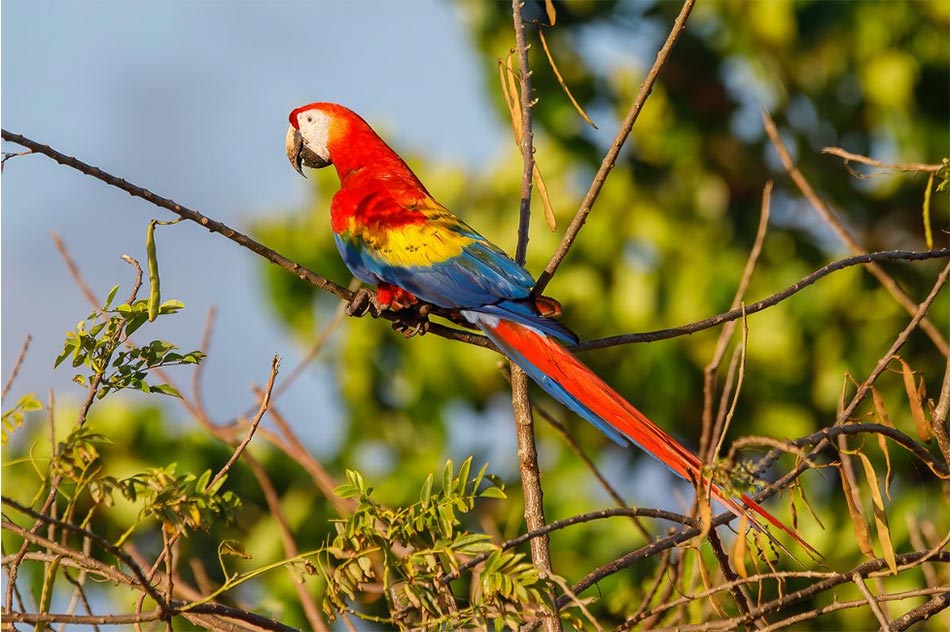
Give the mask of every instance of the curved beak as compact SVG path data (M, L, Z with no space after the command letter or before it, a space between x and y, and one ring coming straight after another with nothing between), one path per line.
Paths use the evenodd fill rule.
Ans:
M286 137L286 146L287 156L294 169L301 175L306 177L301 166L305 166L318 169L329 165L331 161L325 160L309 149L304 144L302 136L298 130L290 125Z
M286 138L286 146L287 156L294 169L302 176L306 177L303 172L301 166L302 162L303 140L299 130L290 125L288 131Z

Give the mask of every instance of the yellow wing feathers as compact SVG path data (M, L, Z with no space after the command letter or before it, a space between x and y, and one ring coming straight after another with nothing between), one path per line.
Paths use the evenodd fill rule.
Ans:
M424 221L396 226L367 225L350 218L347 232L351 238L362 241L367 253L384 265L402 267L422 267L440 263L460 255L465 247L477 240L474 231L449 212L441 208L421 208L421 212L425 217Z

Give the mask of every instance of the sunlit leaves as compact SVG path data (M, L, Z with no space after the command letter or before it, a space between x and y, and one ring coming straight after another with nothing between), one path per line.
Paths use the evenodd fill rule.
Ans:
M430 474L423 482L418 501L404 507L386 507L372 498L373 490L358 471L347 470L345 483L335 490L342 497L359 499L358 509L347 520L335 522L336 534L319 557L322 573L327 577L328 587L324 608L331 618L344 611L366 591L367 586L382 582L392 619L385 621L402 629L411 628L435 629L448 623L454 628L468 626L483 627L497 620L515 627L544 603L543 592L545 584L532 564L522 554L500 550L486 534L470 532L462 528L462 517L473 509L478 498L504 498L503 485L483 467L472 477L470 456L456 469L450 459L443 469L437 491L434 475ZM458 571L461 558L491 552L481 568L468 600L460 601L444 577Z
M169 300L156 307L148 300L139 300L119 305L114 309L109 309L119 287L115 285L109 293L105 305L78 323L75 330L67 332L63 350L53 363L55 368L69 358L74 368L87 367L92 373L74 375L74 382L89 387L95 383L96 395L100 399L114 391L130 389L181 397L171 385L150 383L146 379L150 370L169 366L200 363L205 355L201 350L178 354L176 346L166 341L154 340L141 347L128 346L128 337L150 319L151 310L157 316L174 314L185 307L180 300Z
M6 446L10 435L17 429L23 425L24 417L26 413L43 409L42 403L36 398L35 394L30 393L21 397L11 409L7 410L2 413L2 445Z

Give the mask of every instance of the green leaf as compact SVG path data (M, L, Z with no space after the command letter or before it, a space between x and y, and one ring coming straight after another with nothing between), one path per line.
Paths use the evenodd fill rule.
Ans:
M176 299L172 299L164 302L160 305L159 310L159 314L172 314L186 307L182 301Z
M494 486L487 488L479 493L479 497L483 498L502 499L507 499L507 495L505 493L501 488Z
M219 544L218 551L219 556L236 557L242 559L252 559L252 556L246 552L244 545L240 541L232 539L226 539Z
M150 387L152 391L181 399L182 397L180 393L172 386L168 384L157 384Z
M107 295L102 311L108 311L112 302L118 291L120 286L115 284L111 289Z
M420 499L422 504L424 508L428 508L430 501L433 482L433 476L430 472L423 485Z

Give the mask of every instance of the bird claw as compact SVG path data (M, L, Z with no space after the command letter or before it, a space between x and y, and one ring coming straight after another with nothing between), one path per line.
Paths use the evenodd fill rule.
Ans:
M366 288L360 288L355 293L347 305L345 311L348 316L355 317L361 317L368 313L375 319L384 311L388 308L388 305L381 305L378 300L375 292Z
M423 303L418 303L412 306L402 309L398 312L399 316L392 326L394 330L400 333L407 338L417 335L423 335L428 332L430 324L428 317L431 310L431 305Z

